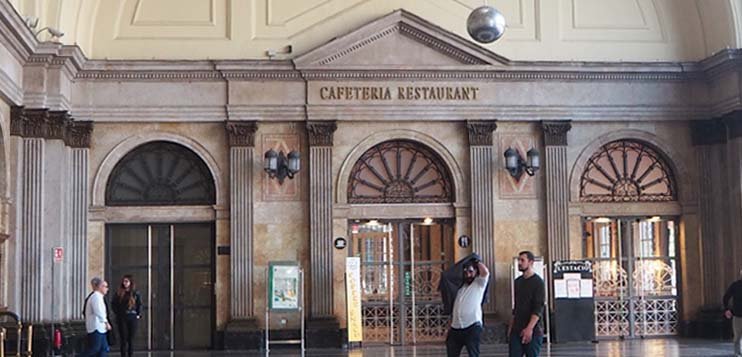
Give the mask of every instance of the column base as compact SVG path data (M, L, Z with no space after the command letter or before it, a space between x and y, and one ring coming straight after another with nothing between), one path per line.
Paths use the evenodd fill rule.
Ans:
M54 328L60 330L62 335L62 345L60 349L55 349L52 337L52 325L49 323L37 324L33 324L33 333L32 344L33 354L43 356L47 355L53 352L57 354L70 355L74 355L84 350L87 339L87 334L84 321L67 321L65 322L58 322L54 324ZM24 327L24 334L27 332Z
M252 318L238 319L230 320L227 324L224 331L223 346L217 346L229 350L261 350L264 346L264 332L259 326L257 321L254 317Z
M344 340L343 337L343 333L340 328L339 323L335 317L327 317L325 318L313 318L308 321L306 327L306 346L309 348L341 348Z

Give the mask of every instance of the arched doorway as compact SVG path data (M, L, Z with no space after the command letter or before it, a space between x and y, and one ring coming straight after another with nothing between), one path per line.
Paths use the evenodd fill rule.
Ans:
M351 241L349 255L361 257L361 280L364 341L403 344L440 341L444 340L449 318L444 314L437 288L441 272L454 262L454 250L455 220L451 217L426 217L425 205L448 204L455 202L455 192L450 171L438 154L425 145L409 140L392 140L380 143L364 152L352 167L347 190L348 203L356 207L363 206L378 216L358 217L349 221ZM394 216L384 214L385 209L403 205L407 210Z
M159 207L183 211L184 217L176 222L159 222L156 217L138 217L141 223L134 221L106 224L106 276L114 290L123 274L132 274L143 299L143 317L140 321L135 346L151 349L192 349L212 347L215 322L214 311L214 245L215 229L213 221L190 221L186 213L195 207L213 206L217 201L214 179L208 167L198 155L182 145L164 141L155 141L140 145L129 152L115 165L106 183L105 201L106 207Z
M660 215L647 205L677 202L677 186L671 166L659 150L642 141L630 139L608 142L591 155L584 170L581 174L579 198L581 203L603 205L603 215L583 216L583 256L594 260L595 322L596 336L600 338L660 336L677 334L679 313L678 292L678 241L679 235L678 217L670 215Z

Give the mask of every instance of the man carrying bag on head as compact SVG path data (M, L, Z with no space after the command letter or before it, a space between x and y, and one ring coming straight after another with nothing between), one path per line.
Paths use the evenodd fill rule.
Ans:
M450 314L452 318L446 341L447 357L455 357L460 355L461 349L465 346L470 357L479 357L480 338L483 331L482 305L486 300L489 282L489 270L480 260L478 254L472 254L458 262L442 274L438 289L441 293L444 306L444 314Z

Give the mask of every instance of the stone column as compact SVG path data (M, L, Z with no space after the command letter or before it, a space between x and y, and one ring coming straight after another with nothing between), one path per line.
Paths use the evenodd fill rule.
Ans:
M497 126L494 121L468 121L467 126L470 147L471 181L471 192L472 246L473 252L479 253L483 261L490 269L491 281L494 281L495 246L494 237L494 165L493 132ZM491 291L489 300L483 305L485 314L495 313L495 302Z
M225 328L224 344L226 349L241 349L254 348L262 345L263 341L261 331L254 314L253 269L254 265L253 252L253 194L254 190L253 169L255 165L255 134L257 130L257 121L229 121L225 124L230 152L230 174L229 178L230 188L230 319Z
M569 259L570 255L569 224L569 199L570 195L569 178L569 166L567 160L567 133L571 128L570 121L543 121L542 125L545 146L544 165L544 173L546 180L546 213L548 252L550 261Z
M69 209L67 219L68 241L66 245L69 249L67 253L67 275L71 278L67 287L68 293L65 299L69 306L65 318L75 320L81 319L82 311L81 297L85 296L89 289L88 285L87 260L87 229L89 197L88 191L90 138L93 130L93 122L72 122L68 127L65 140L66 145L70 147L67 184ZM115 281L110 284L115 287Z
M310 318L334 318L333 311L333 288L332 213L333 201L332 168L332 156L333 134L336 129L336 124L333 120L329 122L307 122L307 129L309 144L310 220L310 277L311 295Z
M725 274L724 257L724 232L728 217L721 212L727 212L727 200L726 183L727 175L719 170L726 161L726 151L727 135L725 125L719 120L707 120L694 123L691 130L693 142L696 149L699 176L698 189L699 195L700 237L702 256L702 263L701 270L703 286L700 290L704 297L704 303L720 305L726 282L723 278Z
M36 322L41 321L44 304L49 304L49 293L45 291L42 273L48 270L49 262L43 258L43 182L45 145L42 138L20 138L17 158L18 178L19 185L17 210L16 259L17 264L15 268L17 293L15 300L18 311L25 321Z
M728 190L729 204L727 224L729 235L726 236L727 244L724 251L733 253L729 263L732 269L725 269L728 273L725 281L730 282L739 279L739 272L742 267L742 238L742 229L738 223L739 218L742 217L742 109L728 114L723 119L727 128L728 139L727 152L729 165L727 170L728 174Z
M227 122L226 127L230 152L230 259L231 283L230 316L232 320L253 319L253 192L254 140L254 136L257 129L257 122Z

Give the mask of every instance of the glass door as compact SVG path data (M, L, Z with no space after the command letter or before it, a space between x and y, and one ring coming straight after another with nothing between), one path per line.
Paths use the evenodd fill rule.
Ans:
M676 255L677 226L674 219L658 217L644 218L612 218L602 217L586 219L583 244L585 256L594 260L593 278L594 278L596 333L597 337L635 337L673 335L677 334L678 312L678 303Z
M448 222L422 224L418 222L400 221L381 223L374 221L361 224L351 224L351 247L350 254L361 258L362 284L362 304L364 324L364 341L398 344L409 344L440 341L445 337L448 321L448 316L443 315L443 307L437 288L441 273L453 260L453 225Z
M157 224L149 225L127 224L107 224L107 263L106 276L112 288L110 294L114 294L124 274L132 274L143 301L143 310L135 342L135 347L159 350L210 348L214 326L213 300L214 292L213 244L214 239L212 223L191 224Z

